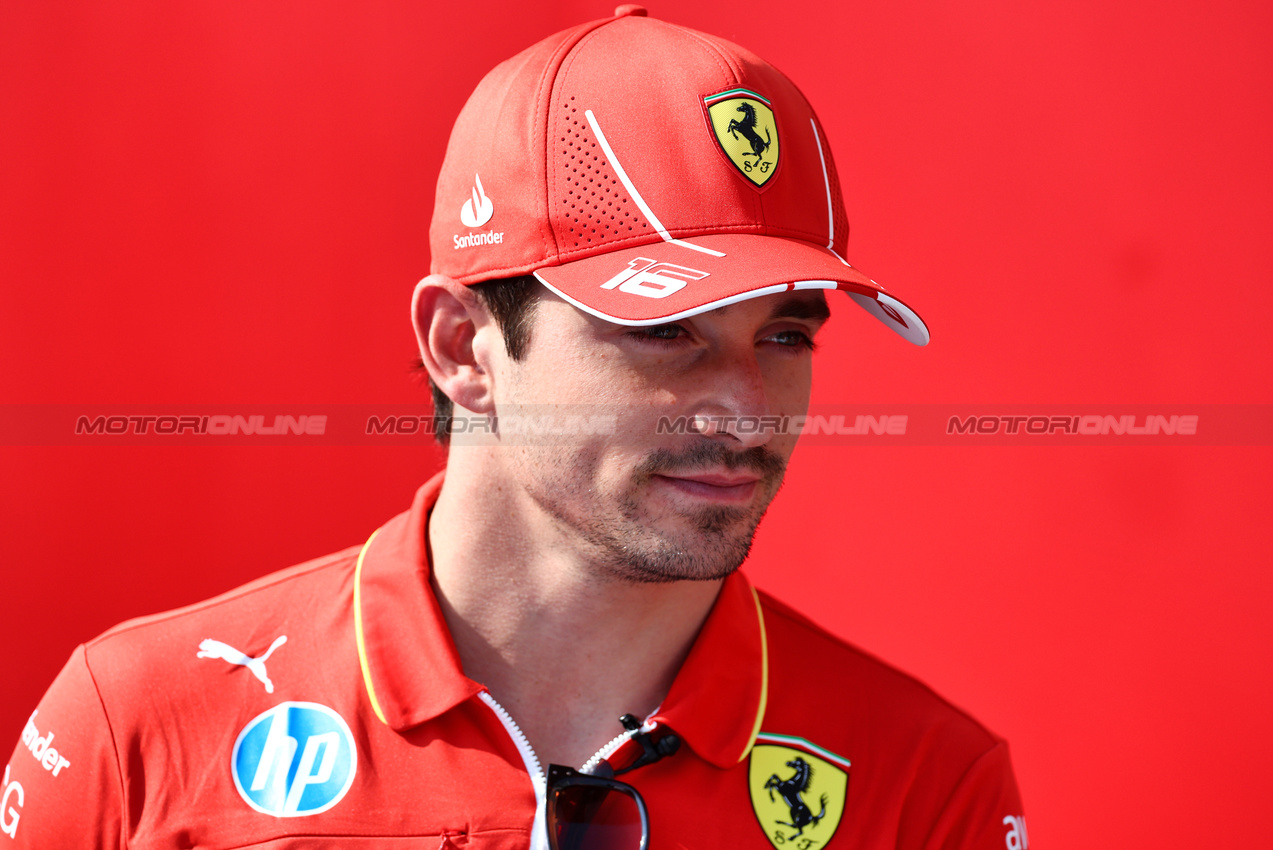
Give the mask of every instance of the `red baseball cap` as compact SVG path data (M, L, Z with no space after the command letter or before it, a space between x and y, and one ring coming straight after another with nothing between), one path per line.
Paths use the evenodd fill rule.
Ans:
M496 67L482 80L455 122L439 178L431 230L432 271L466 284L531 273L556 294L589 313L623 325L650 325L673 321L753 297L800 289L839 289L911 343L926 345L930 333L918 314L845 260L848 229L839 182L826 136L811 106L791 81L759 57L723 39L650 18L640 6L620 6L613 18L591 22L549 37Z

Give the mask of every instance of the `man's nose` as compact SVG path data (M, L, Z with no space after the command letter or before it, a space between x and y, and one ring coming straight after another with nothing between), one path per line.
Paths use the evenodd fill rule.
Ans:
M691 412L696 430L705 435L732 438L745 449L766 444L773 438L772 429L762 428L771 411L764 376L754 350L750 348L746 351L721 352L710 364L705 377L706 386L699 402Z

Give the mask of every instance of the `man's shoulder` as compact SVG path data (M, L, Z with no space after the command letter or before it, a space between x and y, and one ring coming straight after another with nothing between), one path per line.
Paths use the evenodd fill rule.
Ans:
M1002 743L1001 739L964 710L944 698L924 682L831 633L791 607L761 592L768 650L768 704L765 720L766 731L805 729L848 750L924 753L966 764Z
M889 836L889 847L975 847L1011 846L1020 819L1021 805L1005 741L921 681L826 631L783 603L761 593L768 652L768 701L752 752L751 771L761 764L760 776L772 774L778 783L803 761L823 801L846 792L856 814L848 826L862 846L878 846L880 836Z
M284 634L310 631L322 621L345 619L351 602L354 569L361 546L355 546L267 574L221 594L180 608L124 621L85 643L85 658L100 685L109 682L112 690L136 683L140 677L152 682L173 668L187 668L192 660L217 657L227 660L258 657Z
M201 601L159 613L134 618L120 623L88 642L90 649L105 647L135 632L158 635L170 629L184 629L188 623L211 623L235 619L266 610L274 610L279 601L300 595L309 596L322 585L343 582L344 576L356 562L361 546L355 546L266 574L225 592Z

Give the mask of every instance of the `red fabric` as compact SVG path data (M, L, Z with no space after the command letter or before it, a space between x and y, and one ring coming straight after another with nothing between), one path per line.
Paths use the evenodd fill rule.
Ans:
M690 250L673 243L661 242L625 249L560 266L538 270L537 275L561 294L606 316L623 321L648 322L678 316L686 311L758 289L762 285L789 284L799 281L833 281L838 287L873 296L884 289L858 270L846 265L824 248L800 240L763 238L746 235L731 234L698 237L688 241L726 253L724 258ZM645 297L625 291L623 286L603 290L602 286L634 264L637 269L650 264L639 259L669 264L696 272L683 288L661 297Z
M387 523L363 556L362 613L372 680L388 724L374 716L359 661L354 622L354 581L360 546L277 573L204 603L123 624L78 649L40 704L30 724L69 762L56 776L20 741L5 779L22 787L5 798L17 819L11 847L330 847L403 845L508 848L526 848L536 808L534 788L514 742L461 669L427 580L425 520L441 483L436 479L423 487L410 511ZM655 720L685 740L679 753L624 776L648 801L654 847L692 847L767 848L773 846L752 811L747 748L762 697L767 705L760 730L769 735L798 737L851 762L845 811L833 835L808 833L831 848L1001 848L1020 806L1004 743L914 680L834 638L762 594L763 625L749 581L738 572L726 584ZM238 794L230 764L236 738L257 716L283 702L318 703L336 712L349 727L358 754L350 791L325 812L280 819L254 809ZM203 640L214 637L259 657L282 634L288 638L267 660L272 693L244 666L195 655ZM629 764L638 748L630 741L610 761Z
M626 318L666 316L737 293L797 280L830 280L871 296L880 287L836 258L846 256L848 228L839 181L826 136L807 100L791 81L758 56L724 39L647 17L625 16L595 21L551 36L497 66L482 80L455 122L439 178L430 235L432 270L468 284L537 270L545 281L605 315ZM778 154L772 177L757 186L727 157L709 119L705 98L742 91L771 103ZM710 276L664 299L598 288L639 255L708 272ZM691 238L725 253L721 258L665 241ZM466 220L464 210L473 210L489 199L488 215ZM619 169L631 180L635 194L624 185Z

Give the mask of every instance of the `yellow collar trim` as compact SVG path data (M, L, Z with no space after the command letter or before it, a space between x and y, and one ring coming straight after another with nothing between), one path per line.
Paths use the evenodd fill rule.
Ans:
M365 556L372 542L381 529L377 529L368 539L360 552L357 560L354 581L354 612L356 639L359 660L365 687L372 707L375 714L380 721L388 725L387 721L376 696L367 657L364 637L360 587L361 583L361 573Z
M758 594L754 586L749 585L756 608L761 646L761 690L757 713L749 739L739 759L739 763L748 757L759 735L767 706L769 668L766 631L764 617Z

